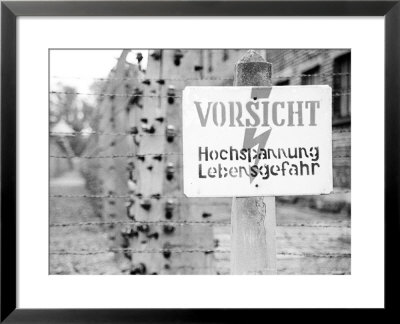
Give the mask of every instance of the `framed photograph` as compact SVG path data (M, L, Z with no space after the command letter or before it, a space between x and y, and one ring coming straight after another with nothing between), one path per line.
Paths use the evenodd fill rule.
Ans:
M1 323L37 322L72 323L103 322L230 322L272 309L394 309L392 294L398 282L395 265L390 264L398 244L399 115L400 4L396 1L143 1L107 2L54 1L38 2L3 1L1 8L1 189Z

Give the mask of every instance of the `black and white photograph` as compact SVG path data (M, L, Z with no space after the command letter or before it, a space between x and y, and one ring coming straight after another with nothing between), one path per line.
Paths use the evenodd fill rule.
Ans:
M202 1L25 1L3 0L1 8L1 283L0 322L109 323L204 323L246 322L255 315L269 320L271 311L306 310L397 309L392 294L398 280L393 249L398 246L399 85L400 1L234 1L230 0Z
M351 275L351 49L242 48L238 49L82 49L49 49L49 275Z

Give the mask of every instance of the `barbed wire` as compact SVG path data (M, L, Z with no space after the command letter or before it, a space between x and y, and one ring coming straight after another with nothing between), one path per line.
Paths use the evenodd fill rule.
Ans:
M58 199L62 198L75 199L111 199L109 200L118 199L126 199L127 202L132 200L137 199L142 201L148 199L159 201L160 199L165 200L172 199L177 206L204 206L204 204L208 202L206 200L212 198L210 197L201 197L200 200L197 197L195 202L191 200L195 198L189 198L185 196L162 196L158 194L154 194L150 196L144 196L140 193L127 195L89 195L85 194L81 195L65 195L61 194L49 195L49 199L54 198ZM221 202L213 202L213 206L226 206L227 203ZM201 202L201 199L203 199L206 201Z
M140 154L136 153L126 154L121 154L101 155L97 156L87 155L75 156L77 155L70 156L72 155L60 155L62 156L54 155L49 155L50 158L59 158L57 159L65 158L69 159L73 158L94 159L99 159L108 158L112 159L121 158L132 158L136 157L138 158L142 158L146 156L161 156L180 155L184 155L181 153L172 152L169 152L165 153L146 153Z
M349 258L351 257L351 253L326 253L320 254L314 253L310 253L302 252L304 253L288 252L280 252L282 253L277 253L277 256L295 256L306 257L325 258Z
M230 253L230 250L226 250L206 249L202 248L186 249L173 249L175 248L167 249L148 249L144 250L128 248L108 248L110 249L98 250L84 250L86 249L72 251L58 250L50 251L50 254L67 255L93 255L97 254L120 253L125 253L125 252L138 254L171 253L203 253L207 254L212 253Z
M96 131L92 131L90 132L49 132L50 137L51 136L88 136L92 135L107 136L138 136L136 135L145 136L164 136L165 138L165 134L151 134L142 132L140 133L133 133L132 131L118 132L106 132ZM174 134L174 137L179 137L182 135Z
M130 198L133 196L137 195L139 194L126 195L128 194L122 195L87 195L89 194L78 195L56 194L52 194L48 196L51 198L90 198L109 199L129 198Z
M169 152L165 153L144 153L140 154L136 153L126 154L121 154L99 155L95 156L89 155L79 155L81 156L75 155L49 155L50 158L65 159L79 158L86 159L108 159L129 158L135 158L135 157L140 159L146 156L183 156L183 153L173 152ZM352 156L348 155L343 155L345 156L333 156L334 159L346 158L350 158Z
M53 94L72 95L84 95L89 96L110 97L132 97L163 98L182 98L182 96L170 95L146 95L135 93L125 94L119 93L121 94L103 93L92 93L74 92L54 91L50 91L49 94Z
M211 226L229 226L232 224L230 222L208 221L178 221L160 220L158 221L97 221L79 222L57 223L52 223L48 226L51 228L79 227L91 226L114 225L124 225L128 226L143 225L164 225L187 226L194 226L198 225ZM336 223L283 223L275 225L278 227L299 227L322 228L350 228L351 226L346 222L338 222Z
M189 269L192 270L210 270L219 272L222 271L229 272L230 270L231 269L226 267L220 266L216 266L215 268L210 266L206 266L204 267L200 266L186 265L186 264L184 265L172 266L168 269L171 270Z
M216 253L231 253L231 250L206 249L202 248L186 249L148 249L144 250L128 248L108 248L110 249L89 250L85 249L77 250L54 250L49 252L50 255L93 255L113 253L122 253L145 254L155 254L172 253L170 254L179 253L203 253L207 254ZM277 254L277 256L293 256L304 257L327 258L350 258L352 253L322 253L322 254L302 252L303 253L289 252L282 252Z
M278 224L275 226L282 227L303 227L322 228L351 228L351 226L347 223L349 222L339 222L331 224L327 223L284 223Z
M182 98L182 96L172 95L144 95L135 93L127 94L98 93L90 93L74 92L54 91L50 91L49 94L53 94L72 95L84 95L89 96L110 97L132 97L163 98ZM333 97L351 95L351 92L339 92L331 94Z
M107 136L134 136L138 135L153 136L165 136L165 134L154 134L142 133L136 134L131 131L111 132L93 131L87 132L89 131L64 132L56 132L50 131L49 134L51 136L88 136L92 135ZM351 130L347 129L339 129L337 130L333 130L332 135L347 133L351 133ZM181 137L182 135L175 131L174 136L175 137ZM335 141L335 139L332 140Z
M143 225L141 224L150 225L165 225L188 226L192 225L219 226L229 226L230 222L203 221L177 221L161 220L159 221L113 221L91 222L86 222L64 223L53 223L48 226L53 227L63 227L80 226L91 226L112 225Z
M164 196L156 194L155 194L151 196L144 197L140 192L136 194L114 195L89 195L85 194L81 195L57 194L53 194L49 195L49 198L91 198L98 199L117 199L122 198L126 199L135 196L141 199L154 199L158 200L162 198L171 199L190 199L189 197L183 196ZM333 190L332 194L346 193L350 193L352 189L341 189L337 190ZM211 198L216 198L214 197L198 197L195 199L204 198L204 199Z
M136 80L140 82L147 81L147 80L152 81L168 80L169 81L233 81L234 77L226 78L213 77L199 78L145 78L147 77L141 78L127 77L119 78L107 77L109 78L88 77L66 76L59 76L51 76L51 78L56 79L87 79L99 81L123 81ZM317 77L340 76L349 76L352 74L345 72L341 73L334 73L312 74L308 74L286 75L282 75L272 76L271 79L287 79L299 77Z

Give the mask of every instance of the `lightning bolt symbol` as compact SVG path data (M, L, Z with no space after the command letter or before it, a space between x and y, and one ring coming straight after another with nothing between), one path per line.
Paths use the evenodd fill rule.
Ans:
M261 149L265 147L270 135L272 129L269 129L256 137L254 137L256 132L257 128L246 128L244 136L243 147L245 149L250 149L255 146L258 145L257 157L256 157L255 161L255 165L258 165L259 161L259 154ZM250 175L250 183L252 183L254 179L255 178Z

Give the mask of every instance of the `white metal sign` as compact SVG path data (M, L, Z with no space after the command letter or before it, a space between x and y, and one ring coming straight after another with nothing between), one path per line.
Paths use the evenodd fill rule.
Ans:
M183 93L183 149L184 193L189 197L271 196L325 194L332 192L332 128L331 124L332 104L332 95L330 86L283 86L279 87L186 87Z

